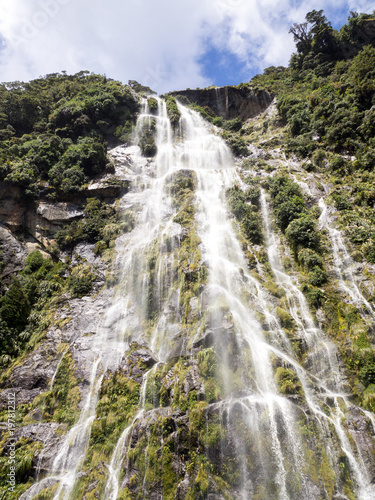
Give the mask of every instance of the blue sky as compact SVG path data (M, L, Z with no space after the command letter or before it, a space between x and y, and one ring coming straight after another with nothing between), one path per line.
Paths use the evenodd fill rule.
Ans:
M246 81L269 66L287 65L294 48L293 38L287 31L294 22L303 22L307 11L323 9L335 29L345 23L350 11L371 12L374 8L373 0L160 0L109 0L105 2L98 0L0 0L0 81L27 81L45 74L63 71L70 73L87 70L126 82L130 79L137 80L159 92L216 85L235 84Z

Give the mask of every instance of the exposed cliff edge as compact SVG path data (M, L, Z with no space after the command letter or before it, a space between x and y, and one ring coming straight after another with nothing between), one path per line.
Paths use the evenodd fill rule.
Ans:
M212 110L216 116L220 116L226 120L237 118L239 117L242 121L255 117L265 110L271 103L274 97L268 91L245 87L226 86L222 87L216 87L204 89L175 91L168 93L177 99L184 98L180 100L184 103L194 103L204 108L206 106Z

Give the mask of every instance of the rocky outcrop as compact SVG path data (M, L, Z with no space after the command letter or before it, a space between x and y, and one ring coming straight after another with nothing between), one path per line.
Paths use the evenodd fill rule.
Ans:
M0 222L12 230L12 231L20 229L24 223L24 219L27 207L27 202L22 196L21 189L17 186L10 182L0 182Z
M27 253L26 249L12 233L10 230L1 225L0 226L0 249L2 253L2 262L3 260L2 268L0 273L0 277L2 278L23 269L25 260Z
M233 119L239 116L242 121L252 118L264 111L270 105L273 100L273 96L264 90L256 90L252 88L240 88L232 86L227 86L223 87L178 91L169 93L176 98L182 96L190 103L194 103L202 107L209 107L216 115L226 119Z
M82 217L83 213L82 209L77 205L72 203L60 202L53 203L44 201L41 201L38 205L36 213L48 221L52 223L66 222L76 218Z
M18 231L26 231L33 238L44 246L53 243L54 234L67 224L84 216L83 208L88 198L97 198L108 203L112 203L129 191L130 179L116 171L114 175L107 174L91 182L85 189L72 193L58 193L58 201L51 201L46 197L48 189L41 190L39 199L36 203L31 199L24 196L20 188L11 182L0 182L0 226L0 241L7 250L4 256L4 263L3 276L20 269L20 264L24 259L20 256L23 252L22 247L11 234Z

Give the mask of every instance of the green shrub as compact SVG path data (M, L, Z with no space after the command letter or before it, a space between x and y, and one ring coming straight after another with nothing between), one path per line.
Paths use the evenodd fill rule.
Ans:
M150 132L144 132L141 137L139 143L140 148L143 155L147 157L153 157L155 156L157 152L157 148L153 134Z
M288 241L293 249L297 250L298 247L304 247L312 249L318 249L320 242L320 238L318 233L316 229L316 224L313 218L308 215L299 218L292 221L287 228L285 232Z
M323 260L322 259L317 253L312 250L308 248L303 248L305 249L300 250L298 254L298 260L307 270L311 270L317 266L321 268L322 268L323 264Z
M282 327L287 329L290 330L294 328L295 324L295 323L291 315L284 309L280 307L276 307L276 313L280 321Z
M19 281L15 280L10 286L6 293L0 300L0 316L10 329L15 329L19 332L23 330L26 325L31 308L29 300Z
M235 156L245 156L249 154L249 151L247 146L245 142L242 138L235 136L227 136L226 139L228 143L231 150Z
M375 264L375 239L373 236L367 243L365 246L364 251L365 256L369 263Z
M263 242L263 238L262 219L260 215L251 211L250 211L242 218L241 223L242 227L246 236L252 243L256 244L260 244Z
M175 127L178 125L181 115L180 110L179 112L178 107L175 98L172 96L167 96L165 100L166 101L167 113L172 126Z
M235 186L226 190L226 196L230 210L240 223L244 233L251 242L255 244L260 244L263 240L262 217L257 213L253 209L247 202L249 197L249 192L244 192L237 186ZM251 192L250 196L253 196L253 199L258 201L257 192Z
M222 123L222 127L226 130L237 132L242 128L242 122L240 117L237 117L231 120L227 120Z
M72 296L80 298L90 293L92 289L94 276L91 272L86 269L85 270L72 274L68 279L68 286L72 293Z
M105 226L118 222L114 208L95 198L88 198L84 211L84 218L78 221L74 221L70 224L56 233L56 240L61 248L71 248L81 241L86 241L90 243L94 243L103 239L109 244L108 238L105 234ZM128 211L122 229L131 230L134 226L135 222L134 215L130 216ZM120 226L116 227L116 234L120 234Z
M350 162L341 156L336 156L329 162L329 167L332 172L337 175L343 176L348 175L351 171L351 162Z
M360 370L360 376L362 383L366 386L370 385L371 384L375 384L375 363L370 363L366 365Z
M289 369L282 367L278 367L276 371L276 379L279 389L282 394L294 394L303 395L303 390L302 385L297 375L293 369Z
M283 202L276 205L275 210L278 225L283 232L287 229L288 225L294 220L299 218L302 214L305 214L307 210L303 200L299 196L295 196L291 199Z
M149 97L148 100L148 104L150 112L154 114L155 113L157 112L158 108L158 102L155 98L151 97Z
M309 283L314 286L319 287L324 284L327 280L327 276L325 272L321 267L315 266L309 273Z
M325 150L321 149L316 149L318 150L315 150L311 157L311 159L312 163L318 167L323 168L324 166L324 162L326 158L326 154Z
M25 261L25 267L23 271L24 273L29 274L38 271L41 267L45 265L48 259L43 258L43 257L42 253L38 250L33 250L27 257Z
M252 203L252 204L258 208L260 208L260 189L258 185L252 185L245 191L245 195L246 199Z

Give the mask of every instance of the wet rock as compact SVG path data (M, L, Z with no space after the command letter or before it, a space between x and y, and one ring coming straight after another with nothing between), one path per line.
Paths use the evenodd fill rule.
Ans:
M14 368L9 378L5 383L5 388L19 388L19 391L32 390L38 389L45 390L48 386L49 381L53 376L57 363L56 359L49 359L48 352L53 355L56 354L53 344L44 344L35 351L21 364ZM21 392L20 395L28 395L24 392Z
M187 494L190 487L191 481L188 477L186 477L178 484L176 494L175 496L175 500L185 500Z
M324 328L325 322L326 324L326 318L325 314L323 310L319 308L316 312L316 317L320 328Z
M57 481L56 477L46 477L39 482L30 487L30 488L19 497L19 500L31 500L40 492L44 489L50 488L54 486L57 482Z
M37 422L42 422L43 418L43 416L42 412L40 408L38 408L34 410L27 415L27 418L30 418Z
M308 351L308 346L306 340L302 338L291 338L290 341L292 345L294 350L298 355L298 356L302 356L304 354Z
M130 184L129 180L123 180L115 179L111 176L110 178L104 178L97 182L92 182L82 193L87 197L93 197L103 199L111 199L113 200L122 196L128 192Z
M198 319L199 309L199 301L197 297L192 297L189 302L190 307L189 316L189 321L193 321L192 322Z
M7 408L10 397L14 395L15 397L16 405L27 404L32 402L43 390L39 387L32 389L26 389L19 387L13 388L5 389L0 392L0 409Z
M136 179L137 175L148 172L148 168L149 163L148 159L143 156L139 155L139 146L130 146L120 145L107 152L112 161L114 166L116 179L132 181Z
M169 361L173 359L178 357L182 357L186 356L187 352L186 351L186 344L187 340L183 337L181 336L176 339L174 344L170 351L168 356L167 357L167 361Z
M88 493L93 490L98 486L99 482L99 480L95 480L97 481L94 481L87 486L86 491Z
M154 355L150 349L144 346L140 346L135 350L131 352L128 356L124 356L120 364L120 368L124 373L127 377L131 378L137 382L142 383L143 378L146 372L152 368L157 362Z
M43 443L43 448L33 457L33 473L34 477L50 470L54 459L61 443L61 434L66 428L65 424L49 423L37 423L24 426L16 429L12 438L12 440L17 442L22 438L32 441L38 441ZM4 449L6 449L8 445L12 441L8 440L4 445Z
M133 366L136 364L141 364L145 366L145 367L149 369L150 368L157 362L151 350L146 347L140 347L140 348L134 351L128 356L127 360L127 364L132 364Z
M193 347L196 348L202 347L205 348L211 347L214 343L215 339L214 333L212 329L209 329L205 330L204 335L193 343Z
M183 389L186 394L193 390L197 390L199 394L199 392L204 393L203 384L200 378L200 371L197 364L194 364L187 374L186 374L183 385Z
M162 460L162 450L163 446L174 450L171 465L173 472L177 477L177 481L181 480L180 488L180 494L184 493L187 485L181 484L186 472L186 466L192 445L193 446L191 433L189 430L189 420L187 415L179 410L173 411L169 408L160 408L146 412L134 425L129 441L129 457L131 457L128 463L124 465L124 480L121 488L128 487L132 492L132 497L137 498L137 493L143 483L143 477L140 472L135 463L136 457L131 453L140 441L160 427L161 422L165 431L160 446L156 451L157 460ZM159 489L160 484L157 480L147 492L147 498L162 498L164 492ZM155 495L157 492L159 496Z
M20 188L12 183L4 181L6 182L0 182L0 222L13 231L20 229L23 226L25 214L27 207L27 203L23 196Z
M364 413L359 407L353 405L349 407L346 415L348 428L354 439L357 445L361 450L361 456L365 465L368 470L374 470L375 460L373 453L375 444L374 435L374 431L371 423Z

